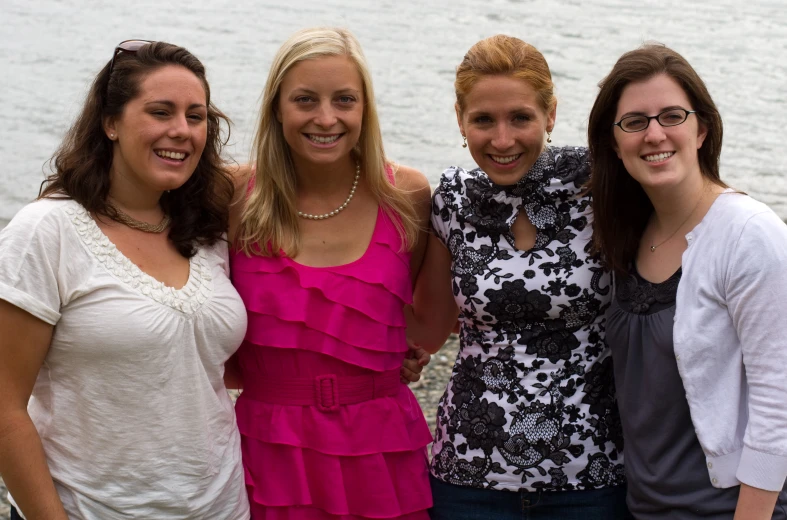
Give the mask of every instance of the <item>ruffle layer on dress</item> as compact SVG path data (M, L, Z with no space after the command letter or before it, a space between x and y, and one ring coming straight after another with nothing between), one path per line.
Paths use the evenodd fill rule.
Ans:
M260 518L268 518L267 514L274 514L269 518L312 518L307 514L302 517L300 513L309 509L315 518L331 518L335 517L396 518L431 507L432 501L427 471L427 455L425 446L415 450L354 456L340 456L324 454L314 450L266 443L243 437L243 455L265 463L258 475L253 473L254 467L246 468L246 482L254 520L258 519L257 511L266 511ZM301 506L287 512L289 506ZM275 508L284 508L276 513Z
M396 395L343 406L332 412L322 412L315 407L282 405L267 403L245 398L242 394L236 405L238 426L242 436L262 442L309 449L328 455L360 456L368 454L417 450L432 442L432 436L419 405L412 392L403 384L401 391Z

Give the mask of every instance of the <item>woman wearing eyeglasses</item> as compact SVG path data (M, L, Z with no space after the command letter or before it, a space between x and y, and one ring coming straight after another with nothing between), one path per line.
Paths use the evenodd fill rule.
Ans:
M11 496L15 518L57 520L70 519L249 519L249 509L244 485L239 438L232 405L223 384L223 364L239 346L246 328L245 309L228 278L227 244L223 240L232 188L221 158L220 122L227 118L212 105L203 65L184 48L160 42L123 42L93 82L84 107L54 157L54 169L38 200L22 209L0 234L0 445L0 469Z
M623 55L603 82L589 119L595 246L614 275L614 295L607 322L607 341L613 352L616 385L624 436L629 508L636 518L681 520L708 519L745 520L787 518L787 494L783 490L787 473L787 351L781 324L787 308L787 227L768 207L729 187L718 177L723 121L701 78L681 55L661 45L648 45Z

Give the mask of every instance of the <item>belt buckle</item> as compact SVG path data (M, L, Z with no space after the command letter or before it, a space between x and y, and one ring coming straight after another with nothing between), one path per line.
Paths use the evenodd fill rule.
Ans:
M321 411L328 412L337 410L339 406L337 376L334 374L315 376L315 393L317 408Z

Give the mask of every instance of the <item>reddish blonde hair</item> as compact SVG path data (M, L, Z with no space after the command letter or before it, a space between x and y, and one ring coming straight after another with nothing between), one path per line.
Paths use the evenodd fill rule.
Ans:
M496 75L513 77L527 82L536 91L541 108L547 113L554 109L557 101L554 95L554 86L548 64L542 54L533 46L517 38L500 34L482 40L473 45L466 54L457 69L455 82L456 104L460 113L464 111L466 97L478 81L486 76Z

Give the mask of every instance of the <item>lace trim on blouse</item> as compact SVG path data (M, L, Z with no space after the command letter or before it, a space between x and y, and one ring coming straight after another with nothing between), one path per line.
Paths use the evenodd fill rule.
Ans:
M80 238L92 255L117 279L139 293L161 304L186 314L193 314L211 297L213 289L212 277L204 249L199 249L196 255L189 259L189 277L185 286L178 290L168 286L144 272L120 252L117 248L101 230L85 208L75 202L64 209Z

